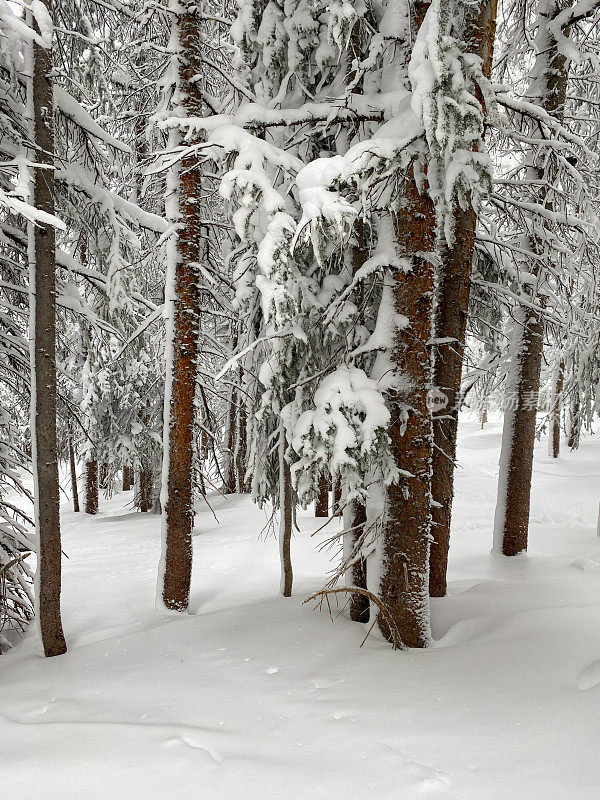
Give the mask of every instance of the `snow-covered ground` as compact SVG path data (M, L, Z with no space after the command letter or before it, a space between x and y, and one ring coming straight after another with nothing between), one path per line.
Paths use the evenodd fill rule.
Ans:
M180 618L159 618L153 611L159 547L159 519L130 512L128 495L117 495L94 520L65 511L63 620L70 652L49 661L39 657L36 632L0 660L0 799L123 800L280 800L453 798L457 800L598 800L600 794L600 542L595 533L600 492L600 436L552 464L543 441L537 449L529 556L492 561L490 550L501 426L462 423L448 598L433 601L434 647L425 651L394 652L373 633L361 648L365 627L315 611L301 600L322 584L331 557L314 547L330 530L310 538L317 525L308 513L301 516L302 534L294 538L295 595L289 600L278 597L278 550L273 538L258 537L266 519L244 496L216 500L217 524L208 508L197 515L191 614Z

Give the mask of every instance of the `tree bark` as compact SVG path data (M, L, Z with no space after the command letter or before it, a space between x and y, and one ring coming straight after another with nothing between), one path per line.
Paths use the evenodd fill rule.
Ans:
M363 534L367 518L365 505L353 501L351 509L350 524L352 531L348 536L349 555L353 552L360 538ZM370 602L368 596L358 593L352 593L350 597L349 610L351 620L362 623L368 622L370 618ZM349 571L350 585L362 589L367 589L367 560L361 555L352 566Z
M282 426L280 432L279 450L280 466L280 549L281 573L280 592L285 597L290 597L292 593L293 579L293 573L291 557L291 543L293 516L292 482L289 464L285 458L285 434Z
M76 513L80 512L79 495L78 491L77 478L75 455L72 438L70 435L69 437L68 443L69 453L70 473L72 494L73 510Z
M86 462L85 498L85 513L93 515L98 514L99 508L98 485L98 463L96 459L91 459Z
M455 199L453 206L455 225L455 239L450 247L442 233L438 242L440 262L436 295L435 324L435 337L442 342L436 346L433 374L433 385L447 395L448 404L434 413L434 436L432 494L436 502L432 509L433 523L432 533L433 539L430 556L429 590L431 596L440 597L446 595L448 554L449 548L460 391L465 343L477 216L473 208L462 209ZM481 57L483 72L489 79L491 72L498 0L487 0L476 18L466 41L467 49Z
M335 478L333 482L333 489L332 512L334 515L338 513L340 509L342 497L342 489L341 478L338 474Z
M139 480L139 508L141 512L146 513L150 511L153 505L154 491L154 472L151 466L146 463L142 463L140 467Z
M202 182L195 155L183 159L180 166L172 168L170 189L178 194L174 221L178 227L171 245L170 257L174 271L173 296L166 298L170 315L168 337L171 356L166 375L163 481L163 547L159 588L164 608L173 611L184 611L188 609L192 563L194 418L198 347L199 303L198 274L195 265L201 260L202 244L207 235L200 219L198 202L202 194ZM200 55L199 11L197 5L189 0L182 1L175 19L179 44L178 59L178 87L181 104L189 116L201 116L203 112L201 84L198 78L202 73L202 61ZM179 133L171 135L171 144L176 146L181 138Z
M498 494L494 525L494 551L511 557L527 550L531 484L537 408L543 351L544 320L542 310L533 309L527 304L521 304L515 309L513 337L511 343L511 375L508 384L511 394L505 415L501 449ZM532 72L535 76L532 86L537 102L559 122L563 122L567 85L567 60L559 50L558 44L547 27L544 33L536 37L538 51ZM541 183L538 201L551 211L553 206L552 199L548 197L548 186L553 180L554 174L546 175L533 153L529 158L528 169L531 177ZM543 257L545 250L544 235L530 235L529 249ZM545 297L529 286L524 290L527 299L543 307ZM538 259L527 263L527 270L537 277L541 277L542 269ZM548 9L548 22L562 10L558 2L553 2Z
M235 444L237 424L237 391L232 387L229 402L227 416L226 447L224 469L224 482L223 491L228 494L236 492L236 483Z
M317 497L315 501L315 517L320 518L329 516L329 496L330 480L328 476L322 475L319 480Z
M515 312L514 328L509 350L511 375L507 387L508 401L504 416L498 491L494 530L494 549L510 557L527 550L530 495L538 397L543 350L543 337L544 327L542 315L524 307L520 307Z
M122 492L130 491L132 487L132 467L128 464L124 464L122 470Z
M101 489L105 490L108 488L109 478L109 473L108 466L105 462L101 462L99 469L99 485Z
M549 423L549 456L555 459L559 457L560 451L560 426L561 418L562 396L564 381L564 362L561 361L559 365L555 376L552 397L552 404Z
M580 401L578 388L573 388L573 395L570 406L569 415L569 433L567 445L570 450L575 450L578 446L579 439L580 415Z
M36 613L45 656L49 657L65 653L67 649L62 627L60 603L61 585L61 554L60 509L56 415L57 384L56 373L56 335L55 232L52 225L30 223L31 304L32 335L31 412L32 456L34 473L36 530L38 538L36 584ZM40 165L33 169L33 205L39 210L53 215L55 210L53 94L51 51L34 42L31 93L33 113L33 138L36 148L33 160ZM43 0L48 12L52 11L50 0ZM38 24L34 21L35 28L39 34Z

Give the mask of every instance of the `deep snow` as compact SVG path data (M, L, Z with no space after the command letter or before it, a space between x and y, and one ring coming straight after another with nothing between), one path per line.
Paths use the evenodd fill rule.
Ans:
M316 552L315 521L308 513L300 516L303 533L292 540L296 590L292 599L279 598L279 551L273 538L258 538L265 518L243 495L215 500L218 525L206 507L197 516L191 615L164 619L153 612L160 543L159 518L130 512L127 493L102 503L103 513L93 520L65 509L63 618L69 649L65 656L43 660L35 631L0 661L0 800L111 800L193 800L280 800L453 798L459 800L592 800L600 799L600 542L595 533L600 492L600 436L552 464L543 441L537 448L529 556L509 560L490 557L501 426L464 422L461 429L450 573L450 596L432 603L434 647L425 651L394 652L374 634L359 648L366 629L341 617L334 621L300 602L322 584L331 555Z

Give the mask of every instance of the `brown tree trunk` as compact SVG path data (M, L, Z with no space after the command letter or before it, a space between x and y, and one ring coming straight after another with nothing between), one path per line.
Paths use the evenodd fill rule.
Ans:
M544 326L542 314L521 306L515 313L513 336L509 350L512 376L507 386L508 402L505 410L497 502L494 531L494 549L508 556L517 555L527 549L530 495L538 397L543 350L543 338Z
M76 513L80 512L79 496L78 489L75 456L73 444L71 435L69 438L68 443L69 453L70 473L72 494L73 510Z
M481 429L483 430L484 427L488 420L487 409L488 408L484 406L484 407L481 412Z
M558 367L554 383L552 397L552 405L549 424L549 455L553 458L558 458L560 453L560 428L561 416L562 396L564 381L564 362L561 361Z
M85 513L93 515L98 514L99 508L98 485L98 463L96 459L91 459L86 462L85 495Z
M494 550L510 557L527 550L531 484L537 408L543 352L544 319L542 311L530 307L528 302L516 307L513 315L514 327L511 345L511 375L508 385L511 394L505 415L501 449L498 494L494 525ZM533 70L534 77L532 85L537 102L559 122L563 122L567 85L567 60L559 50L557 41L547 28L536 36L537 55ZM532 153L527 164L530 176L541 184L538 201L551 211L553 207L552 197L548 198L548 184L553 182L553 174L546 175L537 160L537 154ZM543 255L546 245L543 234L530 236L529 250ZM526 299L543 308L545 296L538 296L534 286L532 290L528 285L523 291ZM542 268L539 261L527 262L527 270L539 278ZM543 18L543 23L556 17L562 6L554 1L549 10L549 16Z
M31 358L31 412L32 456L34 473L36 530L38 539L36 583L36 611L44 652L47 657L63 654L67 649L62 627L60 605L61 583L61 546L56 407L57 390L56 369L56 338L55 231L51 225L37 224L32 226L30 238L32 347ZM53 93L51 51L34 42L31 93L33 113L33 138L36 148L33 161L47 166L33 169L33 204L39 210L53 215L55 210ZM46 7L51 14L51 2L45 0ZM40 32L36 21L33 26Z
M434 436L432 493L435 503L432 508L433 524L432 533L433 539L430 556L429 590L431 596L440 597L446 594L448 557L460 395L464 351L477 217L473 208L462 209L456 199L453 204L455 228L453 245L449 246L443 233L438 242L440 263L436 296L435 323L435 336L437 340L433 372L433 385L447 396L447 405L434 413ZM489 78L491 71L496 22L497 0L488 0L474 21L471 32L466 38L467 49L481 57L484 74Z
M198 349L199 303L198 277L195 264L201 261L207 231L201 223L199 199L202 195L202 182L195 155L183 159L179 168L174 167L171 174L172 190L177 192L176 237L171 244L174 273L173 297L166 297L171 318L169 337L172 353L167 372L166 396L170 399L165 409L165 460L163 518L163 550L161 563L160 590L164 607L173 611L184 611L188 609L192 563L194 415ZM178 88L184 108L190 116L201 116L203 112L201 81L202 69L198 6L189 0L182 0L175 22L179 41ZM176 147L181 134L173 134L169 142Z
M330 480L328 476L322 475L319 480L317 497L315 501L315 517L320 518L329 516L329 496Z
M133 480L132 479L132 470L131 465L125 464L122 470L122 492L130 491L132 487Z
M569 416L569 435L567 445L570 450L576 449L578 445L579 433L579 427L580 401L578 389L576 387L573 391L573 396L570 407Z
M353 501L351 509L350 524L352 531L348 536L348 551L348 556L351 555L363 534L367 518L365 505ZM354 593L350 595L349 611L351 620L362 623L368 622L370 618L370 605L369 598L362 594ZM350 585L367 590L367 561L361 555L349 569Z
M291 557L291 542L293 518L293 509L292 486L290 468L285 456L285 435L282 427L280 433L279 453L280 461L280 549L281 573L280 592L285 597L290 597L292 593L293 579L293 573Z

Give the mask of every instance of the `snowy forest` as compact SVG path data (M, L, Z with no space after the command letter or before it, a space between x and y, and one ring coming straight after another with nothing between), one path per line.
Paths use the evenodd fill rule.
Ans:
M593 800L600 797L600 769L594 749L600 733L600 366L600 0L0 0L0 793L0 800L67 799L321 800L333 794L350 800Z

